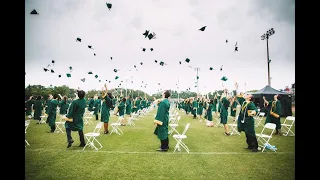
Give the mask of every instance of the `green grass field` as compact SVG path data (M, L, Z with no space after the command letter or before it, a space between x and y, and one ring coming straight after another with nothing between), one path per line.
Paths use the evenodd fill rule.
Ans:
M184 141L190 150L189 154L184 151L173 153L173 150L176 143L172 136L168 139L170 148L168 152L157 152L160 142L153 133L155 128L153 124L154 115L156 111L154 110L147 115L134 122L135 126L120 127L124 133L120 136L116 134L108 135L101 135L98 139L104 147L98 151L96 151L89 147L84 151L79 146L79 137L77 132L72 132L72 136L74 140L73 146L67 149L67 144L66 133L46 133L51 128L46 124L36 124L37 121L33 120L27 130L26 138L30 145L25 147L25 179L30 180L44 179L48 180L69 179L74 179L78 180L87 179L171 179L175 180L182 179L229 179L246 180L251 179L268 180L273 179L290 180L295 179L295 136L276 136L275 134L269 143L277 147L278 151L274 152L267 150L264 152L253 153L243 148L247 146L244 132L240 135L227 136L223 135L224 131L222 127L206 127L204 122L200 123L180 110L181 119L177 131L182 132L186 124L190 122L190 127L186 134L189 137ZM89 132L94 129L94 125L85 125L84 132ZM255 129L257 134L263 129L260 127ZM117 117L112 117L110 122L115 122ZM93 117L92 122L96 124L101 121L96 121ZM111 131L110 125L108 130Z

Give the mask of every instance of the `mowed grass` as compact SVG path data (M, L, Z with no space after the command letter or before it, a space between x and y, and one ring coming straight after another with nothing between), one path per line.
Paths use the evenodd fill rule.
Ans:
M169 142L170 148L168 152L157 152L160 142L153 133L155 126L153 125L154 115L157 110L152 110L149 114L135 121L135 126L120 127L125 134L119 136L118 134L106 135L102 134L98 139L104 147L97 152L89 147L83 151L79 146L79 136L77 132L72 132L72 136L74 140L73 146L67 149L67 142L66 133L46 133L51 128L46 124L36 124L37 121L33 120L27 130L26 138L30 144L30 146L25 147L25 179L35 180L40 179L52 180L67 179L147 179L233 179L242 180L255 179L266 180L273 179L290 180L295 179L295 137L291 136L278 136L274 135L270 141L270 144L275 145L279 151L275 152L268 150L264 152L253 153L243 148L247 146L244 132L240 135L227 136L223 135L224 129L221 127L206 127L204 122L199 122L186 115L183 111L180 111L181 119L179 123L178 132L182 132L186 124L190 122L190 127L186 134L188 138L183 140L190 150L189 154L184 151L172 153L176 142L170 135ZM90 132L94 129L95 125L85 125L84 132ZM117 117L113 116L109 122L115 122ZM90 120L95 124L101 122L94 119ZM257 133L261 131L263 127L256 128ZM111 131L111 125L108 130Z

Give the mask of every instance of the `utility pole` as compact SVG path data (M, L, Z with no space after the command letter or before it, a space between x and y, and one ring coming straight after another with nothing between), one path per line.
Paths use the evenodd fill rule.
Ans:
M270 29L265 33L261 36L261 40L265 40L266 38L267 46L267 57L268 73L268 85L271 86L270 70L270 63L271 61L269 57L269 53L268 42L269 37L275 33L274 29L272 28Z
M199 83L198 78L199 80L198 72L201 70L199 69L201 68L197 67L193 69L196 71L197 71L197 78L196 76L197 80L197 97L199 94Z

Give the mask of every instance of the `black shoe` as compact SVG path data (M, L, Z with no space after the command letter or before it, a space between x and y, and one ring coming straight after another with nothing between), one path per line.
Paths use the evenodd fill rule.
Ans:
M104 134L108 134L109 132L110 131L105 131Z
M254 148L253 150L252 148L252 152L258 152L258 149Z
M68 144L67 148L71 147L73 142L75 141L72 140L68 142Z
M228 133L224 132L224 135L229 136L230 136L230 133Z
M87 144L83 143L85 144L81 144L77 147L83 147Z
M167 149L163 149L160 148L156 150L162 152L167 152L169 150Z

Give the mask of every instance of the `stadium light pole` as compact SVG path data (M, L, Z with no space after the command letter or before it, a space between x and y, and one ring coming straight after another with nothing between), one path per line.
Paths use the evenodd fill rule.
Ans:
M270 29L265 33L261 36L261 40L265 40L266 38L267 46L267 57L268 73L268 85L271 86L270 71L270 64L271 60L269 58L269 52L268 41L269 37L273 35L275 32L273 28Z

